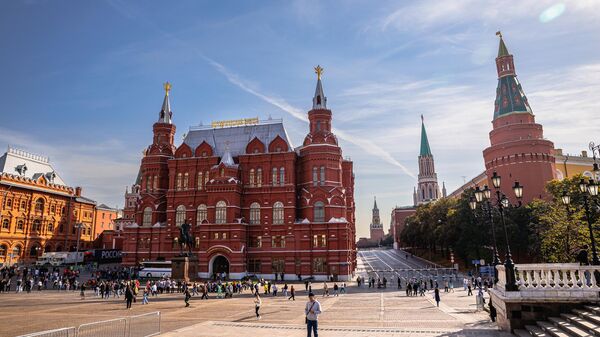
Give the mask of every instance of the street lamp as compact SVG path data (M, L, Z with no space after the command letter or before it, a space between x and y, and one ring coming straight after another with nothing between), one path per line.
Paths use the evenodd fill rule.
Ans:
M488 220L492 229L493 251L492 265L494 268L494 283L498 283L498 275L496 267L497 265L501 264L498 253L496 235L495 225L493 220L492 211L492 205L490 200L491 192L487 184L482 191L478 185L474 191L475 199L471 198L470 203L470 207L474 212L477 207L477 204L481 204L482 211L485 211L488 217Z
M477 207L477 202L476 198L472 197L471 197L469 201L469 203L470 209L474 211Z
M506 291L514 291L518 290L514 269L514 264L512 257L507 230L504 214L504 209L512 206L509 200L500 190L501 182L501 176L494 171L491 180L496 193L495 205L491 201L491 191L488 186L484 186L483 191L476 187L475 196L476 200L482 204L482 209L487 211L489 220L492 226L492 230L494 243L494 259L493 263L496 275L494 280L495 284L498 280L495 266L500 264L497 249L494 224L492 214L492 209L496 206L500 214L506 242L506 257L505 261L506 283L505 287ZM517 180L512 189L518 201L518 208L521 204L521 199L523 195L523 187Z
M588 184L585 179L582 178L579 183L578 187L583 197L586 218L588 225L589 234L592 248L592 261L593 265L600 265L600 260L598 256L595 238L593 233L593 229L590 211L589 198L597 196L599 187L598 183L593 180L595 179L590 179ZM568 205L570 202L570 197L566 193L562 195L563 204ZM589 147L592 148L592 142Z

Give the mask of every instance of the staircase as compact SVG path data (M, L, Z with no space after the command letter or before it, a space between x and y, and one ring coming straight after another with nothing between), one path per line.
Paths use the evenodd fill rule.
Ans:
M573 337L585 337L600 336L600 306L584 306L583 309L574 309L570 314L561 314L560 317L549 317L547 321L539 321L535 323L538 325L526 325L524 329L518 329L514 330L514 334L519 337Z

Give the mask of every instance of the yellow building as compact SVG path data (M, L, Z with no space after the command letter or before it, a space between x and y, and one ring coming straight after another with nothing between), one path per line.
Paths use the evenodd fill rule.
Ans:
M6 153L0 159L0 265L9 265L20 262L27 263L32 262L44 252L76 250L79 239L79 248L90 248L96 234L95 228L96 202L81 196L81 187L68 187L51 165L48 158L9 147Z

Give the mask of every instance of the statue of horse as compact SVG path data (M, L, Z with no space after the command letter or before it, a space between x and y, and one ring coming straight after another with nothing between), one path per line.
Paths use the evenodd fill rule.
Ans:
M191 256L192 254L193 239L191 233L190 235L190 231L191 225L186 222L184 222L179 228L180 234L179 241L180 247L180 251L182 256ZM187 252L184 254L183 250L184 246L187 248Z

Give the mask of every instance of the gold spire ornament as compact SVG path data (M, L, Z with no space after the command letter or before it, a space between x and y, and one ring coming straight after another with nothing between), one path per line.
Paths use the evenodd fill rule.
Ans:
M496 34L498 36L501 38L502 38L502 34L501 31L497 31Z
M319 64L318 66L314 68L315 73L317 74L318 80L320 80L323 72L324 70Z
M169 82L165 82L163 85L165 92L166 96L168 96L172 86Z

